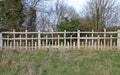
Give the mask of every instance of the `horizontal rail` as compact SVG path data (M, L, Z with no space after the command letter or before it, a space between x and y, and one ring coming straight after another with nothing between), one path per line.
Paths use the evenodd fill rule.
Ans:
M44 34L61 34L65 33L70 34L68 33L74 34L78 32L1 32L3 34L39 34L37 33ZM97 34L101 34L105 33L110 34L117 34L117 32L79 32L80 33L93 34L91 33Z

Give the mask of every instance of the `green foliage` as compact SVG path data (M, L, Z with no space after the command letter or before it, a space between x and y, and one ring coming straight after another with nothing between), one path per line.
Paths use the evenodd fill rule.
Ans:
M108 32L109 31L116 31L120 29L120 26L111 26L106 28Z
M63 30L70 31L75 31L79 28L80 24L79 18L78 20L77 18L69 20L68 18L64 18L62 19L63 21L57 25L58 32L59 31L65 31Z
M97 31L96 26L95 24L94 26L94 21L87 17L85 18L81 18L80 20L81 24L80 29L82 31L91 31L93 28L96 32Z
M20 31L22 28L22 21L23 21L25 16L22 12L23 8L23 6L21 2L21 0L3 0L1 3L1 10L0 15L1 19L0 17L1 30L0 28L1 32L3 30L8 31L12 31L10 30L17 29L15 30Z

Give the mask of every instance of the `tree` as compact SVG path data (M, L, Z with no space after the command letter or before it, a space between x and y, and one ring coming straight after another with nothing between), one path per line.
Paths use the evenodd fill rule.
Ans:
M79 16L75 9L73 7L67 6L66 9L67 10L65 14L64 15L60 15L62 16L60 20L57 24L57 31L62 31L66 30L67 31L71 31L72 32L77 30L80 29L81 24L80 21ZM63 10L63 9L62 8L62 10Z
M54 25L55 29L54 27L55 30L53 31L59 31L58 27L63 25L60 24L64 23L69 23L68 20L71 21L78 19L79 19L78 13L77 13L73 7L67 5L67 4L66 0L56 0L55 5L54 13L55 15L55 19L54 17L55 21L54 19L55 23ZM74 23L72 26L75 25L76 26ZM66 24L64 24L64 25L65 25ZM58 25L60 26L57 26Z
M41 4L41 7L39 7L39 12L38 10L39 13L37 21L38 27L37 26L38 30L43 31L49 31L47 32L52 31L57 31L57 27L56 26L61 22L63 18L69 15L70 17L72 14L71 15L67 14L71 11L68 10L71 10L72 11L71 7L67 6L67 2L66 4L65 0L55 0L52 2L50 1L52 0L48 0L49 3L51 3L50 5L46 3L48 2L46 1L43 1L45 2ZM46 7L47 9L48 10L45 9Z
M118 23L119 22L118 13L119 15L118 8L119 6L115 0L89 0L85 7L83 11L85 14L83 15L82 22L84 19L88 21L87 22L86 24L84 23L86 25L88 26L89 23L92 27L93 29L93 26L96 31L101 31L102 29L107 27L113 24L114 23Z
M64 31L64 30L73 32L74 31L78 30L80 25L80 22L78 18L70 19L68 19L67 17L62 19L63 21L57 25L58 32L59 31Z
M29 31L36 31L36 11L33 7L29 7L28 11L27 9L27 15L26 13L27 18L26 25L26 29Z
M1 27L0 30L9 31L13 31L11 30L16 29L16 31L21 31L23 27L22 26L22 25L25 15L22 13L23 7L21 0L3 0L1 3L1 10L0 15L1 19L0 17L0 23Z
M25 1L26 0L23 1L24 7L24 14L26 15L26 19L24 23L24 25L25 25L27 30L30 31L36 31L36 16L37 18L36 10L36 6L39 1L42 1L40 0L33 0Z
M49 1L45 0L43 1L41 1L38 5L39 7L37 9L37 30L39 30L43 32L48 31L48 32L53 30L51 28L52 26L52 22L53 24L52 19L53 21L52 17L54 16L52 12L53 10L51 8L52 6L46 3L50 1L48 0ZM51 10L50 11L50 9L51 9Z
M68 11L68 7L65 1L65 0L60 1L62 0L56 0L55 4L55 8L54 12L56 16L57 22L59 24L61 20L66 14Z
M24 24L25 25L27 30L30 31L37 31L35 30L46 31L46 30L49 31L50 30L48 26L50 26L50 19L47 19L51 16L51 12L49 11L50 12L46 11L46 7L47 9L49 8L45 6L48 4L46 2L50 0L30 0L28 1L24 1L24 5L25 9L24 12L25 10L25 15L27 16L25 21Z
M93 20L88 17L83 17L85 18L80 18L80 24L81 22L80 29L82 31L91 31L93 28L95 31L96 28L94 26L94 22L92 21Z

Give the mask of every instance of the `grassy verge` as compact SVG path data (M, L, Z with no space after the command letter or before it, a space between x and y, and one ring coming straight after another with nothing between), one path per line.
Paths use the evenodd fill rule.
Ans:
M6 51L0 51L0 75L119 75L120 73L120 52L118 51L83 51L79 50L57 51L40 51L22 52L14 50L10 51L8 50Z

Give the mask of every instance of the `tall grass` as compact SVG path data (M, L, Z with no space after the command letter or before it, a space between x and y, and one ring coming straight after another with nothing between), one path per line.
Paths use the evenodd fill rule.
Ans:
M9 50L3 51L4 50L0 51L0 75L119 75L120 73L120 52L118 51L88 51L76 50L58 51L30 51L26 52L14 50Z

